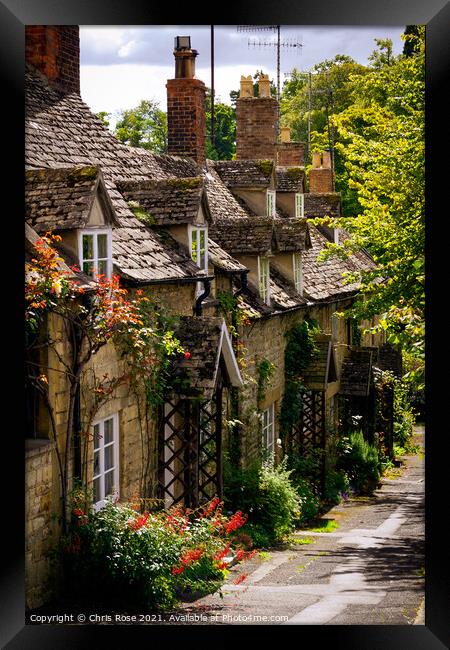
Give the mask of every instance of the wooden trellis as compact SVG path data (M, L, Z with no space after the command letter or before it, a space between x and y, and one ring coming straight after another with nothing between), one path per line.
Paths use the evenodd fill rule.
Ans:
M301 457L306 457L316 451L321 451L320 474L320 487L323 494L325 487L325 455L326 437L325 414L325 391L319 391L307 390L302 392L302 409L300 418L297 424L293 426L292 437L290 446L291 452Z
M212 400L172 399L167 401L160 413L159 426L159 452L158 489L159 497L164 500L166 507L177 504L192 508L211 499L215 495L222 497L222 398L223 384L220 376Z
M317 391L307 390L302 393L302 412L298 423L293 429L293 450L300 455L306 455L310 452L316 449L323 449L325 442L325 393L322 391Z

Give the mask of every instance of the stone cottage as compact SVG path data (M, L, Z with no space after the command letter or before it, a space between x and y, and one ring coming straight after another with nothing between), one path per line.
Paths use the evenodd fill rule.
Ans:
M70 479L81 478L93 491L95 506L100 508L109 494L125 499L140 497L158 498L167 506L177 503L192 506L222 493L223 460L233 450L235 461L245 466L265 453L277 460L285 451L280 443L278 416L285 386L284 356L287 331L306 318L316 319L323 332L316 338L319 353L305 374L307 398L295 435L300 450L308 445L326 446L326 425L336 421L341 372L352 347L352 328L335 314L349 305L358 292L358 284L345 285L341 274L374 264L364 251L345 261L334 259L319 264L316 257L327 242L346 235L335 228L314 226L308 219L317 216L339 217L340 199L335 190L329 154L315 155L309 179L305 178L303 144L290 142L288 132L282 129L282 142L276 143L278 106L270 95L268 78L260 78L259 97L253 97L253 85L243 78L237 106L237 156L235 161L205 160L205 84L194 77L197 52L178 38L175 44L175 78L168 81L168 155L161 155L120 144L81 99L79 87L79 35L77 26L30 26L26 28L26 242L28 259L38 236L50 230L61 235L59 252L67 268L78 265L77 279L89 288L98 273L119 275L121 284L131 292L142 290L163 305L176 321L175 334L191 356L176 360L170 372L181 380L149 424L143 416L143 396L134 394L125 383L119 386L89 419L91 436L69 448ZM26 566L28 607L35 607L49 599L54 583L47 554L61 533L51 515L61 510L58 460L55 449L66 425L68 383L59 366L70 348L59 331L58 319L50 317L46 327L61 337L57 356L33 358L31 366L46 374L55 427L50 427L48 411L29 381L27 390L26 449ZM92 375L120 376L123 361L111 343L94 354L88 369ZM85 385L78 403L77 420L80 431L88 420L90 385ZM271 369L270 381L261 387L261 362ZM362 341L375 349L381 340ZM232 420L242 422L238 429L227 426Z

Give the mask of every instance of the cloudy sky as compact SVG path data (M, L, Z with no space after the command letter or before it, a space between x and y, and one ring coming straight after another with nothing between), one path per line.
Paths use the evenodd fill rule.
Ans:
M196 77L211 86L210 51L211 37L210 26L163 26L129 26L117 27L85 26L80 28L81 81L81 96L94 112L105 111L113 114L122 109L133 108L143 99L156 99L162 110L166 110L166 80L174 77L174 64L173 49L175 36L191 35L191 46L199 52L196 62ZM362 64L367 63L367 56L376 48L374 38L392 38L395 55L404 47L400 38L405 26L352 26L348 27L308 26L281 26L281 42L289 45L281 48L281 86L287 73L295 67L305 71L324 59L332 59L337 54L347 54ZM262 47L249 45L249 41L276 42L275 31L238 31L237 26L215 26L215 84L217 100L230 104L229 91L238 89L241 75L253 74L260 68L276 82L276 47L269 45Z

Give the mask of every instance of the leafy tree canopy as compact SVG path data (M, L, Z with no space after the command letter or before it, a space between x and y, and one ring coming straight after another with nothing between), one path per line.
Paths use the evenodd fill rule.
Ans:
M350 238L342 246L330 245L325 255L360 248L368 249L377 263L379 269L361 273L362 296L355 304L354 313L363 319L378 314L382 315L378 328L384 328L391 343L402 344L407 354L412 354L420 363L415 365L416 378L423 369L424 339L424 103L424 32L408 37L414 54L393 56L390 42L377 41L378 48L370 58L371 66L362 74L353 74L350 78L350 105L332 118L338 136L336 146L347 174L348 184L356 193L360 209L352 218L342 218L341 225L350 233Z
M142 100L136 108L123 110L120 113L114 132L117 138L125 144L135 147L141 147L159 153L163 153L167 152L167 118L166 113L161 110L158 103L154 101Z

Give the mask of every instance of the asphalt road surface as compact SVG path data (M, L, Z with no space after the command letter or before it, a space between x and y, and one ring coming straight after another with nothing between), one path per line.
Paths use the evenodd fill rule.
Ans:
M308 531L297 531L294 536L296 542L283 549L260 555L232 569L227 583L222 589L223 599L217 593L185 605L168 619L165 624L250 624L289 625L312 624L398 625L423 624L424 570L424 457L420 454L403 457L403 468L389 478L384 478L380 489L371 497L352 498L332 510L324 516L334 520L339 525L332 533L312 533ZM248 576L239 584L233 584L242 573ZM423 431L417 430L417 441L423 443Z

